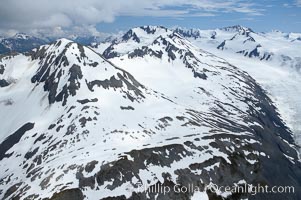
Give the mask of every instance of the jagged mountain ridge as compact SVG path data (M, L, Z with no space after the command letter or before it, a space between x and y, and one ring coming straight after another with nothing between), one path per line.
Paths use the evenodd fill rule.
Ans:
M258 59L264 61L270 61L275 64L279 63L283 66L288 66L300 72L300 64L301 59L298 51L300 34L296 33L284 33L276 31L265 33L258 33L249 28L238 25L211 30L191 29L180 28L168 29L162 27L148 26L134 28L130 30L124 35L114 40L111 45L108 43L102 44L99 49L95 48L94 49L109 59L114 57L123 55L133 49L151 44L152 40L146 37L158 37L161 33L157 30L162 30L168 34L173 31L181 35L185 38L189 40L195 45L201 48L208 50L215 48L227 52L240 54L245 57ZM148 34L145 30L147 27L151 30L155 30L152 34ZM153 35L157 32L158 35Z
M299 49L299 40L300 34L294 33L284 33L277 31L266 33L258 33L249 28L237 25L235 26L227 27L219 29L211 30L190 29L176 28L175 31L181 34L197 46L202 47L209 50L209 49L216 48L223 51L240 54L246 57L258 59L264 61L271 61L278 64L296 69L300 72L301 61Z
M49 41L36 37L30 36L26 34L22 33L19 33L9 38L2 38L0 41L0 54L3 53L14 52L12 51L19 52L25 52L30 50L36 47L40 46L49 42Z
M249 183L264 182L271 185L281 180L301 185L298 181L300 166L291 133L283 124L271 102L264 92L251 77L225 61L195 47L179 35L173 33L161 35L154 39L148 47L143 46L133 49L119 57L120 63L114 58L108 61L92 50L67 40L60 40L49 46L44 46L25 55L14 55L1 58L2 73L0 78L10 83L2 88L1 109L6 113L13 113L14 108L27 114L13 116L3 124L6 136L22 134L16 144L5 150L4 156L0 162L3 176L0 182L1 194L3 198L49 198L56 192L60 195L66 195L73 188L77 198L96 199L115 196L115 200L134 196L155 198L154 194L136 193L127 190L130 185L137 192L140 184L177 183L187 186L186 176L194 183L201 186L212 182L222 185L237 183L243 179ZM286 179L287 175L283 173L277 177L271 176L284 171L290 174L289 168L293 168L295 173L292 179ZM181 199L191 198L192 193L180 194L171 193L171 197ZM165 75L152 81L147 73L156 71ZM1 144L11 143L10 137L3 137ZM183 87L175 89L164 81L166 77L168 82ZM12 159L21 165L12 167L8 165ZM131 72L134 76L113 65L112 62ZM23 70L16 72L17 63L22 63ZM144 73L137 72L138 64L142 64ZM19 91L15 89L26 84L30 86ZM230 180L220 180L225 174L229 174ZM1 120L5 121L7 115L1 114ZM143 85L135 80L136 75L139 81L146 81ZM159 195L158 199L165 199L164 195ZM22 152L18 149L22 145ZM276 165L280 168L271 168Z
M29 34L22 33L18 33L11 37L0 37L0 54L3 54L12 52L16 52L23 53L29 51L34 48L51 43L57 40L59 38L55 37L45 36L41 34L37 36L33 36ZM92 36L86 35L88 36L69 35L67 38L80 44L85 45L99 44L100 43L104 40L103 37L97 36ZM109 41L109 38L104 39Z
M107 59L123 55L134 49L150 44L153 42L154 38L158 37L163 34L167 34L171 32L171 31L164 27L158 26L144 26L140 27L137 27L132 29L127 32L122 36L114 40L113 41L111 45L104 50L104 52L101 52Z

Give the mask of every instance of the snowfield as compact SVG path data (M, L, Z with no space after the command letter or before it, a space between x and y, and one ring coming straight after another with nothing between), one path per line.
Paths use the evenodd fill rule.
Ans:
M294 105L298 103L299 80L295 64L290 72L284 67L274 67L271 63L277 62L275 53L267 58L267 52L248 58L240 53L215 48L206 41L201 45L200 39L161 27L153 26L145 26L132 29L119 38L113 40L111 45L88 47L66 39L60 39L48 45L41 46L23 54L16 53L0 56L0 199L87 200L112 199L118 200L133 199L212 199L217 198L252 199L251 194L235 194L216 191L210 192L204 190L206 185L230 186L244 184L286 185L295 186L296 194L258 194L257 198L264 199L274 197L279 199L288 198L298 200L301 195L301 167L294 136L290 129L294 130L298 129L298 111ZM149 192L158 185L175 186L197 185L205 191L177 193L172 191L167 194ZM249 29L242 29L241 34L249 38ZM233 33L233 27L222 31ZM148 189L140 191L142 185L147 185ZM212 39L220 35L215 33Z
M193 44L226 60L230 63L249 73L267 92L276 105L281 115L281 116L294 133L297 142L301 147L301 48L300 33L285 33L278 31L274 31L267 33L257 33L247 28L239 26L213 30L183 29L179 28L177 32L182 32ZM252 52L259 45L261 46L258 51L258 55L242 54L241 51ZM264 53L272 56L267 60L261 58ZM218 48L223 41L227 41L223 48ZM212 37L214 34L214 40Z

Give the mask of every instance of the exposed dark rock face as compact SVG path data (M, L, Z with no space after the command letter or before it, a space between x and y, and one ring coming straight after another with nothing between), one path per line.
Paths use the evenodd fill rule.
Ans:
M19 183L15 184L12 186L6 191L4 195L4 199L6 199L15 192L16 192L19 187L20 187L22 183Z
M12 134L7 138L0 144L0 162L3 158L8 157L11 155L7 155L6 152L16 144L20 141L21 137L28 131L34 128L34 123L27 123L25 124L15 132Z
M0 75L4 73L5 67L4 69L4 65L0 65Z
M156 34L154 33L158 30L156 29L161 29L167 31L167 28L166 28L162 26L140 26L142 27L138 27L143 30L148 34Z
M38 146L37 148L36 148L32 151L26 153L24 157L26 158L24 159L30 159L31 158L38 152L39 148Z
M117 89L118 88L122 88L125 86L126 86L127 90L132 91L134 92L135 96L132 95L128 92L126 90L125 93L130 100L133 101L137 100L136 96L142 98L144 98L144 94L143 96L141 89L143 89L143 86L133 78L133 76L124 71L123 72L123 76L121 73L117 73L118 80L115 76L110 77L110 79L100 80L96 80L89 82L87 82L87 85L90 91L94 91L94 89L93 89L95 86L102 87L105 89L113 88Z
M242 43L245 43L249 41L252 42L256 42L254 38L250 36L249 35L248 39L247 39Z
M4 79L0 79L0 87L4 87L9 86L9 83Z
M98 161L94 160L95 161L92 161L88 163L87 164L85 167L85 171L89 173L93 171L95 167L96 164L98 164Z
M110 197L104 198L101 200L126 200L127 198L123 195L124 196Z
M226 40L224 41L218 46L217 45L217 49L219 49L223 50L224 49L226 44Z
M183 36L183 37L190 38L195 38L193 39L200 38L201 36L201 35L199 31L195 31L192 29L186 30L180 29L182 28L177 28L176 30L175 28L175 32Z
M70 75L68 80L70 84L63 85L63 89L59 94L57 91L59 82L62 76L64 72L64 68L66 68L69 64L68 60L65 54L69 47L70 47L71 43L69 43L63 51L56 57L52 54L45 55L47 50L44 46L35 52L32 52L32 59L40 59L41 66L36 74L31 79L32 83L36 83L45 82L44 89L45 91L49 91L48 99L50 104L51 104L57 101L62 101L65 106L69 93L74 96L76 94L76 90L79 86L76 80L82 77L81 71L79 66L74 65L68 70ZM52 64L54 67L54 72L50 73ZM60 47L60 40L55 45ZM59 81L56 81L57 78Z
M118 56L117 52L114 51L114 48L112 44L111 46L106 49L103 54L103 56L107 59L113 58Z
M132 52L128 54L129 59L130 58L139 57L143 57L147 54L151 56L153 56L161 59L163 54L164 53L160 50L161 51L155 51L151 49L150 49L147 47L144 46L140 49L136 49Z
M92 99L88 99L78 100L76 101L82 104L86 104L90 102L98 102L98 99L96 98Z
M117 79L113 76L108 80L109 79L107 79L103 81L99 80L95 80L91 82L87 83L88 87L91 91L94 91L93 88L95 85L99 87L101 86L105 89L109 89L110 87L117 88L121 88L123 86L123 82L122 81Z
M259 57L260 53L259 55L258 48L261 46L257 46L254 50L249 53L249 57Z
M133 110L135 109L131 106L126 106L128 107L121 106L121 108L120 106L121 110Z
M216 39L217 32L216 34L215 30L212 34L211 39Z
M76 189L71 189L65 190L53 195L49 200L83 200L84 198L82 191L80 189L74 188ZM46 198L45 200L47 200Z
M270 53L264 52L262 55L259 50L259 48L262 46L257 46L256 48L249 52L246 50L239 51L236 53L244 54L242 55L247 56L251 58L253 57L258 58L261 60L270 60L272 58L273 54L268 54Z
M59 101L63 101L63 105L66 105L67 99L70 93L73 97L74 96L76 95L76 91L78 90L80 86L80 82L77 80L82 78L81 68L77 65L72 65L72 66L69 70L69 72L70 76L68 80L69 82L68 86L66 85L64 86L62 91L60 93L56 94L56 90L57 86L55 83L53 85L54 79L54 78L47 81L45 86L47 86L43 88L47 91L49 91L49 101L50 103L54 103L56 101L61 102Z
M138 43L140 43L140 39L139 38L136 34L136 33L132 31L134 30L130 30L121 38L125 41L129 41L127 40L132 39Z

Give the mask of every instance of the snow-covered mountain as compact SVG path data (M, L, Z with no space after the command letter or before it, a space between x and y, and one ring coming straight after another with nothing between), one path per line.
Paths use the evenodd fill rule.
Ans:
M241 26L234 26L212 30L186 29L178 28L175 31L181 34L195 45L213 53L225 59L229 62L248 72L268 91L269 95L276 104L283 118L288 125L293 131L298 144L301 145L301 100L300 96L301 92L301 59L300 37L301 33L284 33L280 31L274 31L267 33L255 33L252 29Z
M143 27L138 27L131 29L122 36L112 41L111 45L106 48L103 52L101 52L102 48L99 53L102 53L107 59L119 56L126 54L135 49L152 43L154 40L156 38L163 34L167 34L172 32L173 31L167 29L167 28L159 26L141 26Z
M37 47L38 47L44 44L47 44L49 41L22 33L19 33L13 36L14 37L4 38L0 39L0 54L4 53L13 52L25 52Z
M279 31L274 31L266 33L258 33L249 28L237 25L235 26L228 27L212 30L189 29L177 28L176 27L175 32L179 33L196 45L206 49L216 48L223 51L241 54L247 57L271 62L297 69L299 71L301 70L300 39L301 34L297 33L283 33Z
M51 37L43 35L34 36L22 33L18 33L12 37L0 37L0 54L2 54L12 52L16 52L23 53L35 48L39 47L39 46L48 44L58 39L57 37ZM104 39L103 37L97 36L91 36L87 35L85 36L71 35L67 37L67 38L80 44L85 45L90 45L94 44L96 46L101 43L106 42L110 42L111 43L110 37Z
M301 34L297 33L284 33L279 31L275 31L268 33L257 33L249 28L237 25L213 30L188 29L178 28L173 31L183 36L196 46L205 50L213 53L244 70L248 72L268 91L269 95L276 104L279 111L286 124L294 131L294 136L300 146L301 144L301 101L300 97L301 89L301 74L295 72L300 72L300 68L299 55L301 55L301 50L296 42ZM255 39L264 43L269 52L279 52L277 53L269 53L269 56L264 55L265 59L260 58L252 46L256 43ZM105 55L109 59L108 53L112 52L112 55L119 56L125 53L119 50L124 46L123 42L118 42L113 44L113 50L109 48L105 50ZM145 40L143 39L151 36L152 35L139 37L140 43L130 41L137 46L145 46L144 49L151 44L149 39ZM221 43L231 37L231 48L221 47ZM249 55L238 53L241 49L246 49L246 48L253 49ZM147 27L137 27L128 32L140 32ZM162 35L168 35L173 30L168 30ZM149 27L153 29L160 29L163 27ZM103 54L104 50L94 49ZM285 62L282 58L288 58ZM128 47L127 52L131 49Z
M265 199L269 198L278 199L289 198L296 199L300 198L301 174L301 167L292 133L280 118L276 108L266 93L251 76L225 60L195 46L178 33L161 27L148 27L133 28L121 38L115 40L105 51L104 56L93 49L65 39L61 39L49 45L45 45L24 54L11 54L0 57L0 110L1 129L0 136L0 198L5 199L149 199L194 199L200 193L210 199ZM255 196L244 193L230 193L219 191L204 191L204 187L212 183L221 186L242 185L246 183L255 185L259 184L273 186L281 184L295 187L295 194L259 194ZM185 187L193 185L202 189L198 192L191 190L181 194L171 190L168 194L160 193L153 193L150 189L161 185Z

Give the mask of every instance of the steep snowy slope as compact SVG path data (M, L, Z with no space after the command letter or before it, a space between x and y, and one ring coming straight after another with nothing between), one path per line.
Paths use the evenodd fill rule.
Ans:
M1 164L2 170L1 192L2 197L8 198L11 191L2 190L16 184L20 190L13 195L20 193L19 197L26 197L20 188L26 187L32 195L36 192L51 196L51 191L61 182L64 186L75 178L66 173L65 177L58 178L53 184L49 190L45 190L48 184L47 177L52 173L48 169L55 170L56 178L73 164L87 162L91 159L87 158L86 152L90 152L92 158L104 153L106 149L113 149L115 144L122 143L126 146L126 141L132 139L132 133L126 134L121 138L110 137L122 134L113 130L122 129L124 124L120 122L115 125L113 119L123 118L129 113L125 111L115 115L120 110L127 109L129 103L133 106L144 99L147 93L143 86L136 82L131 75L115 67L90 50L68 40L61 40L50 46L45 46L31 53L30 56L18 55L12 58L3 57L1 63L4 69L1 78L8 82L8 86L1 88L1 142ZM110 150L107 159L104 155L103 160L109 161L110 154L115 154L114 150ZM13 162L21 164L13 169L9 164ZM104 106L101 116L97 116L101 113L99 102ZM25 141L18 142L25 133ZM24 127L30 126L28 131L24 133ZM134 123L140 121L133 116ZM130 119L126 125L131 127ZM98 140L98 146L92 146ZM5 173L3 168L10 168ZM120 144L119 151L124 148ZM8 153L9 148L13 154ZM105 134L110 135L105 138Z
M285 122L293 132L296 141L299 146L299 150L300 152L301 140L301 100L300 96L301 92L301 75L296 70L281 66L278 62L278 64L256 60L244 59L239 55L236 55L230 52L225 51L221 51L212 48L208 48L207 50L225 59L236 66L239 66L239 68L247 72L265 89L272 100L276 105L277 108Z
M179 28L175 30L183 35L195 45L223 58L235 65L251 74L268 92L273 101L276 103L281 115L285 121L293 131L298 144L301 145L301 106L301 100L300 96L301 92L301 75L300 71L301 63L301 51L299 38L301 34L295 33L285 33L278 31L274 31L267 33L257 33L248 28L240 26L234 26L221 29L213 30L183 29Z
M196 89L199 87L209 89L204 91L205 94L209 94L213 96L217 96L219 99L223 99L222 102L227 102L227 98L222 96L224 90L219 87L220 82L214 79L214 74L220 74L220 72L212 69L213 66L218 66L226 61L222 59L219 59L211 54L198 49L185 40L180 36L176 34L169 34L167 37L165 33L164 36L160 36L150 45L139 48L134 50L127 55L111 59L112 62L122 66L136 77L157 90L174 97L179 103L186 105L193 105L196 109L199 108L203 110L207 110L201 105L213 105L213 103L209 103L208 99L200 98L195 98L196 93L200 92ZM224 85L232 85L232 82L227 82L227 78L220 81L222 81ZM229 105L234 104L233 100ZM238 107L244 106L241 103ZM188 77L196 77L193 79Z
M89 48L65 39L59 40L50 45L44 46L25 54L17 54L0 57L0 79L5 83L0 88L0 118L1 122L0 143L0 199L105 199L109 197L113 199L188 199L195 198L201 194L190 191L181 194L171 190L169 194L148 192L143 187L152 188L161 184L168 186L187 186L193 184L201 188L211 183L221 186L238 184L291 185L295 187L296 194L276 194L274 200L289 197L296 200L300 195L301 167L292 135L288 128L284 125L271 101L257 83L247 74L224 60L197 48L178 34L165 32L153 36L153 41L146 46L135 44L132 49L121 50L119 56L109 61ZM233 194L220 191L208 192L201 195L213 198L229 197L233 199L244 198L268 198L271 194L260 194L255 197L242 193Z

